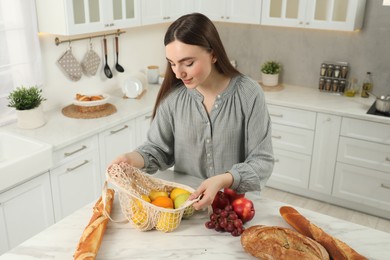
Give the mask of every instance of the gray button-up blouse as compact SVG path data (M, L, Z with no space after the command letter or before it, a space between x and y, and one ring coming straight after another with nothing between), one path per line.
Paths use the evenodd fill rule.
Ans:
M171 92L160 104L155 117L151 123L147 141L135 150L143 156L145 163L144 171L151 173L174 166L175 172L187 174L205 179L221 173L230 172L234 180L231 188L241 192L260 190L264 187L273 169L274 162L271 135L271 123L262 89L257 82L246 76L240 75L233 78L224 92L217 96L213 107L209 115L203 105L203 96L195 89L187 89L184 85Z

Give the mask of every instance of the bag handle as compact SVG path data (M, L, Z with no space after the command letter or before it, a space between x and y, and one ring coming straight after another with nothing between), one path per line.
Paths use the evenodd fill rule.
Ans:
M125 223L129 222L126 218L123 220L114 220L106 210L106 201L107 200L103 199L103 215L110 219L112 222L119 223ZM105 181L103 186L102 193L102 197L105 198L106 198L107 190L108 189L107 185L108 185L107 181ZM115 200L115 197L114 198Z

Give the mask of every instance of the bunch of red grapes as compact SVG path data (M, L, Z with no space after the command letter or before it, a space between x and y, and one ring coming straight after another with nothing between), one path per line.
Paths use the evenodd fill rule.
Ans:
M240 236L244 230L245 229L242 221L238 216L231 205L226 205L223 209L219 208L215 208L214 207L213 212L210 216L210 221L205 222L205 226L210 229L215 229L216 231L223 232L230 232L232 236Z

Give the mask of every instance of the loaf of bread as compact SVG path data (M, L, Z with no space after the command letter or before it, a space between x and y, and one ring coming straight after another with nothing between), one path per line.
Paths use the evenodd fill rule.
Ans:
M288 206L284 206L280 208L280 213L287 223L291 225L295 229L302 234L313 239L325 247L332 259L343 260L341 259L356 260L363 260L368 258L361 255L345 243L334 237L328 234L316 225L312 223L297 211L293 208Z
M104 96L102 95L96 95L90 96L77 93L76 96L76 100L81 101L95 101L104 99Z
M104 213L104 206L103 201L101 196L94 206L93 210L93 214L88 224L84 230L80 239L76 250L74 254L74 260L89 259L95 259L101 244L106 227L107 226L108 218ZM104 198L106 206L105 208L107 213L110 214L113 202L114 196L114 189L108 189L106 193L106 197Z
M287 260L291 259L296 260L302 260L329 259L329 256L326 250L320 244L309 238L293 230L286 228L274 226L268 226L256 225L248 228L241 234L241 243L245 251L249 253L257 258L265 260L282 259Z

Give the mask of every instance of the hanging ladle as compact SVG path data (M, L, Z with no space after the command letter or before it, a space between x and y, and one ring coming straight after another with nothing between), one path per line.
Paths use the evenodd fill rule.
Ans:
M113 76L112 72L109 66L108 67L107 54L107 43L106 38L103 39L104 45L104 49L105 61L104 72L107 77L108 78L112 78Z
M115 67L117 71L122 73L123 71L124 73L124 69L118 62L118 55L119 51L118 44L118 38L119 37L115 36L116 53L116 63Z

